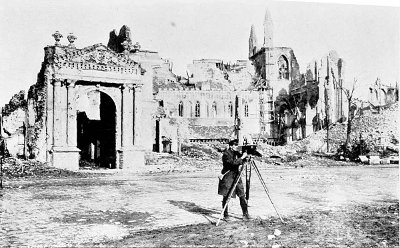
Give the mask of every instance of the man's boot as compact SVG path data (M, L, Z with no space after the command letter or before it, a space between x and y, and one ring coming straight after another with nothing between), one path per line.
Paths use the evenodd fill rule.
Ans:
M226 206L224 213L224 219L225 221L229 221L230 220L228 212L228 206ZM222 208L224 208L227 201L227 197L224 197L222 203Z
M247 201L244 196L242 197L240 197L240 204L242 209L243 217L244 220L250 220L251 218L248 212L248 208Z

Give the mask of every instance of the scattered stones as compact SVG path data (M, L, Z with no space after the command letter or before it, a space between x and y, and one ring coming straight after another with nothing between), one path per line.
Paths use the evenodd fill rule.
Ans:
M47 177L45 176L54 177L86 177L90 175L88 173L68 171L69 170L64 170L49 166L45 163L40 162L35 160L23 160L12 157L7 158L3 159L3 163L2 168L3 178L12 178L35 177Z
M275 229L274 234L276 236L280 236L281 235L281 231L277 229Z

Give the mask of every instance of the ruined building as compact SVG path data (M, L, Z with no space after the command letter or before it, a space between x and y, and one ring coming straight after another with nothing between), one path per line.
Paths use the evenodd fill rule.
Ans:
M143 166L145 152L177 152L182 142L223 142L238 136L241 142L256 140L273 144L280 144L303 138L312 132L322 128L324 121L335 122L345 117L343 98L340 90L344 76L344 62L333 52L320 60L311 63L305 74L301 74L294 51L287 47L275 47L273 43L273 25L271 14L267 11L265 16L263 45L258 44L253 26L250 31L248 60L228 62L217 59L194 60L188 67L187 76L177 76L172 71L172 62L159 56L158 52L142 49L140 43L132 41L131 30L124 25L119 32L111 31L107 46L100 44L78 49L74 44L76 37L71 34L67 37L69 44L61 44L62 35L58 32L54 33L55 44L44 48L44 60L36 83L29 90L25 108L23 149L29 156L49 163L60 168L75 170L79 168L79 163L90 161L107 168L134 169Z
M183 120L188 127L187 139L191 141L202 141L225 140L239 134L239 140L248 135L253 139L274 144L280 144L303 138L315 131L321 129L326 122L334 122L346 119L347 112L342 107L347 106L343 97L341 89L344 78L344 64L343 59L339 58L336 52L331 52L323 58L310 63L305 74L301 74L299 66L293 49L286 47L275 47L273 43L273 24L271 15L267 9L264 21L264 34L261 46L258 42L254 26L251 27L249 41L249 60L240 60L231 64L215 59L209 59L195 60L188 68L188 77L184 84L164 85L156 95L156 100L160 102L164 111L166 119L160 119L160 122L173 119ZM166 131L161 135L177 141L176 131Z
M383 107L389 104L396 103L399 99L399 87L397 83L397 81L395 86L383 84L379 78L377 78L377 79L369 88L369 102L372 106L373 107Z
M61 44L62 33L56 32L53 36L56 41L55 45L44 47L44 59L36 84L29 89L28 96L26 126L26 139L27 149L32 157L49 163L60 168L75 170L79 168L79 160L88 159L97 161L101 166L109 168L127 168L144 165L144 151L152 148L152 143L148 139L150 130L143 128L149 125L151 121L152 91L152 69L135 61L134 56L139 48L129 42L123 43L123 50L118 53L103 44L97 44L80 49L76 48L74 44L76 37L70 33L67 38L70 44L66 45Z

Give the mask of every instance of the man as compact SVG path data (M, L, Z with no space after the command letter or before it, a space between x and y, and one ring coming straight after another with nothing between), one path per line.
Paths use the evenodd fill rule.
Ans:
M244 160L247 156L247 153L240 154L237 150L238 140L231 140L229 143L229 147L224 152L222 158L223 166L219 183L218 188L218 194L223 196L222 207L224 207L228 199L230 190L234 186L235 180L239 176L239 167L243 164ZM239 198L243 214L243 219L247 220L251 218L248 213L248 207L247 202L245 198L245 193L243 185L241 177L232 195L233 199L237 195ZM224 213L224 219L227 220L229 219L228 208L226 206Z

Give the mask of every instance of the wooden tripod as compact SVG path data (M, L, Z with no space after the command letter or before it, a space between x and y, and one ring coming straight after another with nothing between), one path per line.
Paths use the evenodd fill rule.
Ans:
M228 198L223 208L216 224L216 226L218 226L221 219L222 219L225 209L226 209L233 194L244 170L245 168L246 172L246 200L250 200L249 199L250 184L251 172L252 167L255 171L267 195L275 211L283 224L284 222L282 218L278 212L269 194L269 193L268 189L254 160L251 156L247 161L244 166L242 166L238 175L234 182L233 187L232 186L229 192L228 197Z

